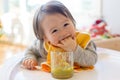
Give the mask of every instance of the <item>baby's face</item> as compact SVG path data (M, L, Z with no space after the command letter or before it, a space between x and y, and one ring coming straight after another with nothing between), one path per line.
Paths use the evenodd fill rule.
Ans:
M63 40L69 37L74 38L75 38L75 27L71 20L68 18L60 14L56 13L57 14L53 14L45 15L45 16L42 22L42 26L44 34L44 40L49 42L53 45L55 46Z

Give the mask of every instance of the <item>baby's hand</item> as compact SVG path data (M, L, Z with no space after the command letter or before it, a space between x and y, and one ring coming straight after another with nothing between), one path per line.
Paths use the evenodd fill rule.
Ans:
M38 65L38 64L36 60L31 58L27 59L24 59L22 62L22 66L28 69L32 70L37 69L34 67Z
M59 47L65 50L66 51L75 51L77 45L76 40L71 37L69 37L63 40L58 44L56 45Z

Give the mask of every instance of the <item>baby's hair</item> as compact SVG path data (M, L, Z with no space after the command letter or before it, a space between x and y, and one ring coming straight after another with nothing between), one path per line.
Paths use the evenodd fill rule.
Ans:
M51 1L49 2L48 2L40 7L35 13L33 20L33 27L35 35L39 40L43 40L43 37L44 33L41 26L41 23L44 15L49 14L53 14L57 13L61 14L66 17L70 19L75 26L75 21L69 10L60 2L58 1Z

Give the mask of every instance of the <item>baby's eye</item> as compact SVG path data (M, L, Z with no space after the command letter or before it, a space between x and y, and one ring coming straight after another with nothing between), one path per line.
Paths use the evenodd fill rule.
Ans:
M69 25L69 23L65 23L64 26L65 27Z
M51 32L54 33L58 31L57 29L56 29Z

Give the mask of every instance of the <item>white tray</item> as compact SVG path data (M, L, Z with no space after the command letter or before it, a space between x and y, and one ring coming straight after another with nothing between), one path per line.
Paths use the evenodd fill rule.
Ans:
M75 73L73 77L67 80L120 80L120 52L112 50L110 50L102 48L98 48L98 62L96 64L94 69L92 70L85 70L78 72L80 73ZM6 62L3 66L0 71L0 80L58 80L53 78L52 77L50 73L43 72L38 70L33 71L20 68L20 64L21 58L24 56L20 54L21 55L17 55L13 57L7 61Z

